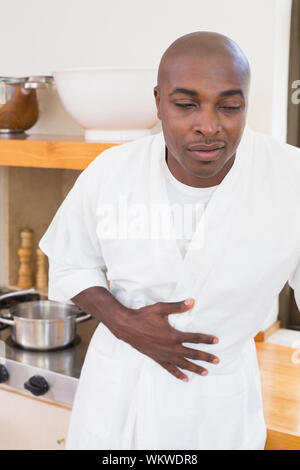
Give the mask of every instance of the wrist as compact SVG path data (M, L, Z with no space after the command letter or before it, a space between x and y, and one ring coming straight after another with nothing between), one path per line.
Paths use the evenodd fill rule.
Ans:
M126 332L130 324L130 318L132 317L130 309L126 307L121 304L113 306L112 311L108 311L103 322L118 339L123 339L124 336L126 336Z
M83 291L71 299L74 303L80 307L86 312L94 316L97 320L101 322L116 336L121 339L122 333L128 326L130 315L133 310L127 308L115 299L107 289L99 286L88 288Z

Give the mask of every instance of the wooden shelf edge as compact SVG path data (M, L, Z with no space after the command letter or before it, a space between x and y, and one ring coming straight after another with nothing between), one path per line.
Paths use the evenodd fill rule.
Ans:
M0 139L0 166L32 167L37 168L64 169L83 170L100 154L107 149L120 144L114 143L88 142L74 136L51 136L33 135L26 139Z

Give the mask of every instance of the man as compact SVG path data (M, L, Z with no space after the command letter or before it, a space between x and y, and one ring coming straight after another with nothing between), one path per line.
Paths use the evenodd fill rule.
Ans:
M161 60L154 94L163 129L162 133L109 149L97 157L80 176L58 211L39 245L50 259L49 298L60 301L71 301L101 321L94 334L87 352L73 408L67 449L264 449L266 435L254 338L286 281L290 281L300 305L300 229L299 214L300 188L300 150L245 128L250 74L247 58L233 41L217 33L197 32L179 38L167 50Z

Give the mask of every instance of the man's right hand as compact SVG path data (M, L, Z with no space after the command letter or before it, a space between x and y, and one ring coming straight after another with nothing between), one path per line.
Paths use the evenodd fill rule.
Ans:
M103 323L116 337L124 341L159 364L175 377L182 380L188 381L188 377L179 369L184 369L204 376L209 372L204 368L190 361L189 359L204 361L217 364L220 360L212 354L183 346L183 343L196 343L214 344L219 341L215 336L199 333L182 332L172 327L168 321L168 314L184 313L194 306L194 299L188 299L190 303L181 302L167 303L161 302L136 309L127 308L115 299L107 289L99 286L94 286L84 290L71 299L74 303Z
M215 356L209 353L186 347L181 343L196 343L215 344L219 341L215 336L199 333L182 332L172 327L168 321L168 314L183 313L190 309L194 304L194 299L188 299L187 301L168 303L161 302L137 309L126 309L123 315L120 316L116 330L110 329L118 338L124 341L142 353L150 357L178 379L188 381L188 377L179 369L185 369L201 375L207 375L208 371L204 368L188 360L188 359L205 361L216 364L219 363L219 359Z

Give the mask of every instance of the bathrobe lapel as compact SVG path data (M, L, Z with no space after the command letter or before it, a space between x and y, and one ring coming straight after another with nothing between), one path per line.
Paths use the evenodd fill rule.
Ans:
M207 281L210 273L226 246L226 242L239 220L239 216L242 206L239 202L243 189L243 181L241 177L246 154L250 159L251 146L249 141L250 137L246 128L238 148L234 164L212 196L197 226L184 259L183 259L175 238L163 242L163 250L168 252L168 258L172 260L172 274L176 269L177 280L166 296L169 301L178 301L188 297L199 296ZM163 165L166 165L165 158L165 144L161 134L158 139L158 147L159 157L156 162L157 166L153 165L151 179L152 183L150 200L153 202L166 204L172 212L166 186ZM170 271L170 266L165 263L161 268ZM192 315L193 308L189 311Z

